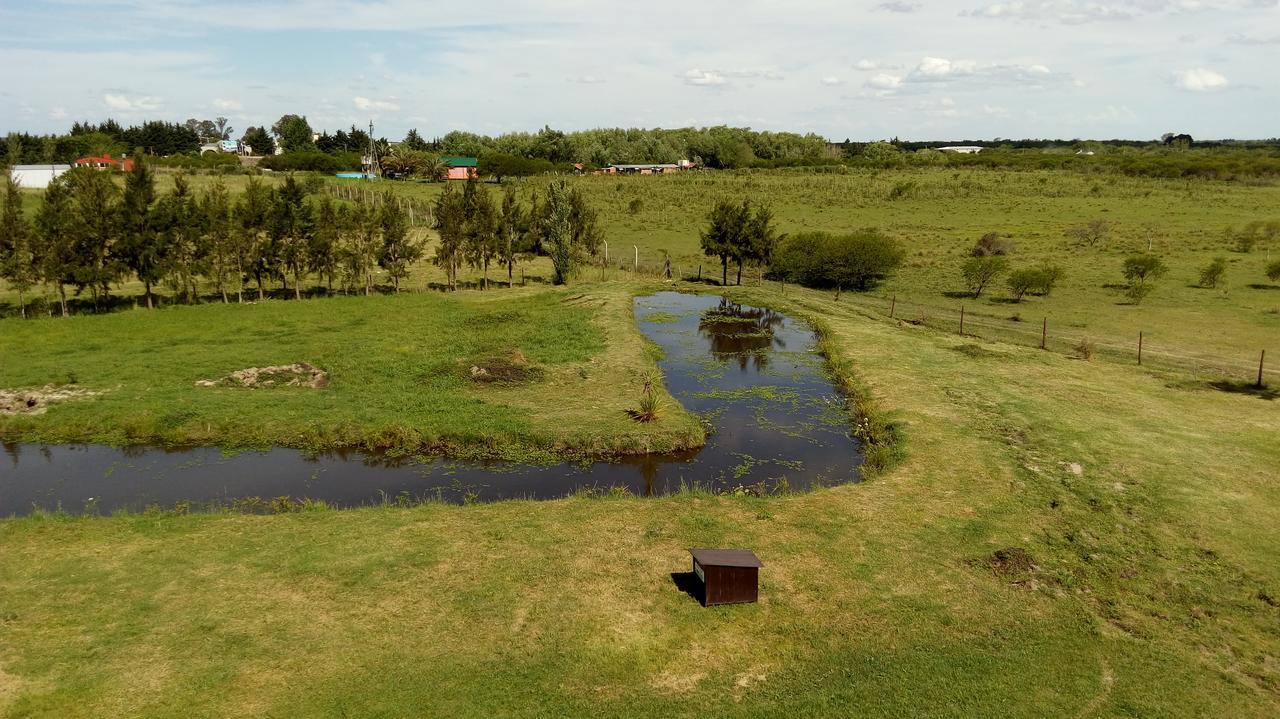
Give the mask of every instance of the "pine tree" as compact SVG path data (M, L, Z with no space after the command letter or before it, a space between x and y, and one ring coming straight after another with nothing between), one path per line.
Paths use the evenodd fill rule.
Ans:
M75 222L73 212L71 191L65 179L60 177L51 182L46 190L42 204L36 215L35 224L43 247L41 273L44 281L56 287L62 316L68 316L66 285L75 283L74 274L76 265L75 244Z
M149 309L154 307L152 286L163 278L166 244L155 226L154 204L156 197L153 174L141 151L135 154L133 171L126 175L124 192L119 207L119 242L117 251L124 263L143 283L146 305Z
M379 259L379 265L387 271L393 282L396 292L399 292L401 280L408 276L409 267L421 257L423 252L422 247L409 236L408 224L403 209L399 206L390 192L385 192L379 219L382 236L382 249Z
M40 264L36 250L37 237L23 215L22 197L17 182L6 172L6 189L3 210L0 214L0 278L5 279L18 294L19 311L22 317L26 317L25 293L38 283Z

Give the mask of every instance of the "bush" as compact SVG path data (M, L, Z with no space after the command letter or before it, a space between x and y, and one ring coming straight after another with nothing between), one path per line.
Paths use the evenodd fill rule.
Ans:
M1090 338L1083 338L1074 349L1078 357L1087 360L1091 360L1095 353L1096 349L1095 343Z
M1044 265L1037 269L1039 282L1032 290L1036 294L1043 296L1049 295L1056 284L1061 280L1065 273L1061 267L1056 265Z
M1012 272L1007 279L1007 284L1016 301L1020 302L1027 293L1035 290L1043 285L1044 280L1041 269L1026 268Z
M361 160L358 154L347 152L331 154L315 151L303 151L265 157L259 162L259 168L277 171L299 171L336 172L346 170L356 171L361 167Z
M1011 240L1005 239L995 232L985 233L977 242L969 254L974 257L1003 256L1011 254L1015 250L1015 245Z
M241 164L238 156L230 153L214 152L208 152L203 154L191 154L175 155L167 157L148 157L148 162L157 167L166 167L193 170L236 169L240 168Z
M1068 228L1065 232L1066 236L1084 245L1092 247L1105 242L1110 232L1110 224L1104 219L1093 219L1085 223Z
M1200 286L1206 288L1216 288L1218 284L1224 277L1227 267L1227 262L1225 258L1221 257L1217 257L1201 270L1199 280Z
M841 288L859 290L869 289L888 276L899 267L905 258L905 251L898 241L873 228L865 228L846 235L835 235L820 232L802 233L788 237L774 250L770 264L770 277L816 288Z
M1125 259L1122 270L1125 278L1132 284L1143 285L1149 280L1154 280L1165 274L1167 268L1157 256L1149 255L1136 255Z
M1274 282L1280 281L1280 259L1268 265L1265 271L1267 277Z
M966 261L962 267L961 273L967 287L973 294L974 298L978 298L989 283L1003 273L1007 265L1006 258L999 256L991 256L987 257L973 257Z

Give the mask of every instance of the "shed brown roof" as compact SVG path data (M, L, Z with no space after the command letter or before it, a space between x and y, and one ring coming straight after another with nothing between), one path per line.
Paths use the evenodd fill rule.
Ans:
M762 563L750 549L722 549L690 548L693 559L703 566L757 567L763 567Z

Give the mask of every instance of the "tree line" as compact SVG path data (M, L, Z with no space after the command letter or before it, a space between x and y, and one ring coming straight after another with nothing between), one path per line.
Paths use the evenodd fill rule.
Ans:
M96 310L109 300L113 287L135 278L142 286L146 307L155 307L155 288L168 287L175 301L198 303L201 286L212 287L223 302L243 302L248 292L263 300L272 284L300 299L307 279L319 278L330 295L336 286L343 291L373 293L377 271L383 271L397 293L415 263L425 258L426 241L410 232L408 214L390 191L377 202L336 202L326 195L310 198L304 184L289 176L276 188L253 177L236 197L219 182L199 193L179 174L171 192L158 196L150 165L141 157L121 188L108 173L78 168L51 183L32 219L25 217L21 192L10 177L0 218L0 275L16 292L23 317L31 291L45 285L55 294L62 315L68 314L68 295L87 296ZM460 190L451 186L436 200L434 224L440 236L433 260L446 271L449 286L456 289L458 269L464 265L483 271L486 288L491 265L505 266L510 282L516 261L544 253L552 259L556 283L565 283L579 264L595 254L602 237L594 213L578 191L562 183L551 184L541 201L535 196L530 207L520 202L509 188L498 204L483 184L470 180Z

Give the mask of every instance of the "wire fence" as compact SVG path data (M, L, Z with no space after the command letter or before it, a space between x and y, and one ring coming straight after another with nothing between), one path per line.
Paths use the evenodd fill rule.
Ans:
M1002 341L1080 357L1094 357L1160 369L1175 370L1222 380L1261 385L1269 381L1280 381L1280 359L1273 354L1272 363L1269 367L1265 348L1259 347L1256 353L1227 356L1173 346L1142 330L1136 330L1131 337L1125 339L1061 327L1046 317L1027 319L1003 318L966 309L913 302L893 295L843 294L840 299L874 315L907 324L928 327L960 336Z

